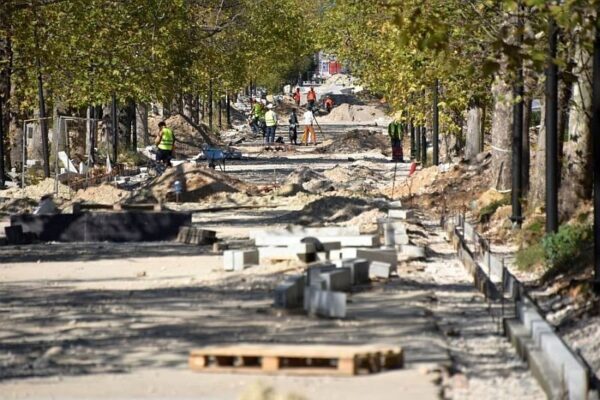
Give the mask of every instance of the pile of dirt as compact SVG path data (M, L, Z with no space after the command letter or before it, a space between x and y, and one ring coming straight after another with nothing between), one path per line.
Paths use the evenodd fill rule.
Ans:
M57 195L54 195L55 190L55 180L52 178L47 178L34 185L27 186L23 189L19 188L10 188L1 193L4 197L13 198L28 198L38 200L45 195L53 195L59 198L70 198L70 191L69 187L59 182L58 185L58 191Z
M186 121L184 117L180 115L175 115L166 119L166 124L173 132L176 138L176 152L188 155L195 155L201 151L202 145L206 143L203 135L209 138L212 143L216 144L220 143L220 139L215 134L211 132L206 124L202 123L197 124L203 133L200 133L196 128ZM163 119L156 117L151 119L150 124L150 131L155 135L158 133L158 123Z
M38 206L38 201L28 198L16 198L6 201L0 202L0 216L17 214L22 213L30 213Z
M396 183L393 195L394 200L401 199L404 206L421 209L425 209L440 216L443 212L452 213L466 209L470 212L473 198L477 198L492 186L492 174L490 170L490 162L488 160L474 167L464 164L434 166L418 171L404 182ZM392 186L391 184L381 192L392 199Z
M121 202L129 196L129 192L118 188L108 183L102 183L101 185L78 190L74 198L75 201L88 202L90 203L112 205Z
M322 174L306 166L304 166L295 170L289 175L284 183L278 191L278 195L285 196L292 196L299 192L303 191L316 194L335 190L333 183Z
M361 234L372 234L377 233L378 229L378 225L377 221L386 217L386 213L377 208L376 208L366 211L341 224L344 226L358 226L359 230Z
M302 225L321 225L329 223L339 223L347 221L366 211L370 211L379 207L364 199L353 197L331 196L325 196L306 205L300 210L289 213L281 217L282 221L289 221L292 223Z
M245 183L222 172L190 163L184 163L169 169L162 175L150 182L149 189L154 198L158 201L172 201L176 199L174 182L180 181L183 190L180 196L179 200L183 202L196 202L213 194L225 192L244 192L250 194L254 192L255 188Z
M316 150L323 153L329 152L350 153L364 152L374 150L380 150L383 154L387 154L390 150L389 139L378 130L360 129L354 129L347 132L340 138L324 144Z
M343 103L334 107L328 115L320 117L318 120L324 122L368 122L386 118L384 111L379 107L371 105L354 105Z

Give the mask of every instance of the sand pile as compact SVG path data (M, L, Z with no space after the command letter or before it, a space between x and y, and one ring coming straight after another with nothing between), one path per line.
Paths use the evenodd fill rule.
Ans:
M325 122L368 122L386 118L384 111L380 107L369 105L352 105L344 103L334 107L330 114L321 117L317 120Z
M16 198L6 201L0 202L0 215L10 215L20 213L30 213L38 206L38 201L28 198Z
M129 192L118 188L108 183L102 183L101 185L79 190L76 194L74 198L75 201L88 202L90 203L112 205L121 202L129 196Z
M254 186L249 185L224 173L203 166L199 166L189 163L184 163L169 169L162 175L154 179L150 184L149 188L154 198L159 201L171 201L175 200L174 181L181 181L183 188L183 192L180 197L180 201L185 202L196 202L204 198L217 193L228 192L245 192L250 194L255 190Z
M378 150L389 153L390 149L389 139L379 131L364 129L354 129L345 133L344 136L329 143L323 145L316 150L320 152L344 152L349 153L362 152L374 150Z
M19 188L14 188L8 189L3 192L1 192L3 197L16 198L29 198L39 200L42 196L50 194L54 196L55 182L54 178L47 178L35 185L27 186L23 189ZM58 195L55 197L70 198L70 191L69 187L59 182L58 185Z

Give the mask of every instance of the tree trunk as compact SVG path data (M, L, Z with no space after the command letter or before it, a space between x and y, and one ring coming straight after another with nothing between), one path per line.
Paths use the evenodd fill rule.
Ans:
M182 96L183 104L183 115L184 115L188 118L192 119L193 117L194 111L193 113L194 108L193 101L193 96L189 94L186 94Z
M523 104L524 109L523 120L522 147L522 180L523 196L526 197L530 187L530 164L531 160L530 151L530 134L529 134L531 122L532 108L532 101L531 97L526 97Z
M467 121L466 143L465 154L465 159L471 161L482 151L481 142L482 130L481 132L482 109L475 103L473 103L468 110Z
M493 184L498 190L509 190L511 187L511 156L512 140L513 120L512 91L510 86L501 78L497 77L492 87L492 92L495 103L492 120L492 169L495 173Z
M147 147L150 143L149 137L148 122L148 104L139 102L136 105L136 132L137 136L142 138L143 145Z
M541 121L538 135L534 161L531 176L531 182L528 195L529 208L532 210L544 204L545 203L546 183L546 127L545 123L546 115L545 99L541 98Z
M592 69L592 59L588 51L578 45L575 51L576 66L573 71L578 80L573 85L571 105L569 111L568 141L564 145L564 167L559 194L559 202L561 206L561 215L567 218L572 215L580 201L591 199L592 193L592 145L591 134L589 125L591 113L592 87L591 77Z

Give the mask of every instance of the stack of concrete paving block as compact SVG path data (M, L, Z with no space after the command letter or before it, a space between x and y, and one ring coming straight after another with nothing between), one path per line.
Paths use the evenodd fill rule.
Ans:
M351 269L347 267L343 267L339 268L336 268L329 271L321 272L318 278L313 281L318 282L316 286L326 290L333 291L349 292L351 290L352 282L352 276ZM313 287L316 285L312 285Z
M307 286L319 285L317 282L321 282L320 275L324 272L330 271L335 269L337 267L333 264L328 262L315 262L317 263L312 263L307 266L306 273L306 282Z
M229 271L240 271L246 268L259 263L259 255L258 250L254 249L249 250L228 250L224 251L223 255L224 265L224 270Z
M308 286L304 289L304 310L310 315L315 315L332 318L346 318L346 307L347 297L346 293L330 291Z
M385 279L389 278L392 271L392 267L390 263L382 262L378 261L374 261L370 263L369 273L369 277L374 279L381 278Z
M397 221L391 222L394 233L394 241L396 245L405 245L410 243L410 241L405 223Z
M305 262L311 262L316 260L316 249L314 243L309 243L291 242L284 246L280 246L258 247L259 255L260 259L291 260L299 259Z
M355 258L350 258L348 259L338 260L339 266L341 268L349 268L351 272L351 284L354 285L361 284L365 284L369 282L369 262L367 259Z
M290 308L298 308L302 306L304 302L305 279L304 275L289 276L280 284L275 288L274 295L274 303L276 307L292 309Z
M202 229L188 226L184 226L180 228L176 241L181 243L198 245L205 244L213 244L216 240L216 232L211 230Z
M360 248L343 248L342 251L342 259L347 258L358 258L365 259L371 262L376 261L389 263L391 265L392 271L396 271L398 263L397 260L397 251L394 249L382 249Z

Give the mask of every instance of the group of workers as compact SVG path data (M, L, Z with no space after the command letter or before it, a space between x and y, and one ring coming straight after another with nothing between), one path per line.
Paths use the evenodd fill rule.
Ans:
M276 142L275 136L278 120L272 104L262 99L258 99L253 102L251 113L250 126L254 134L263 133L265 148L270 150L270 145ZM304 128L302 139L300 144L307 145L310 143L317 145L317 140L314 125L318 124L315 118L314 111L316 108L317 95L313 87L306 94L307 109L302 115ZM290 144L298 145L298 128L300 124L297 109L300 105L302 95L298 87L292 97L296 104L296 108L293 109L288 119L289 127L289 131L288 135ZM333 107L334 103L331 97L327 96L323 103L329 113Z

